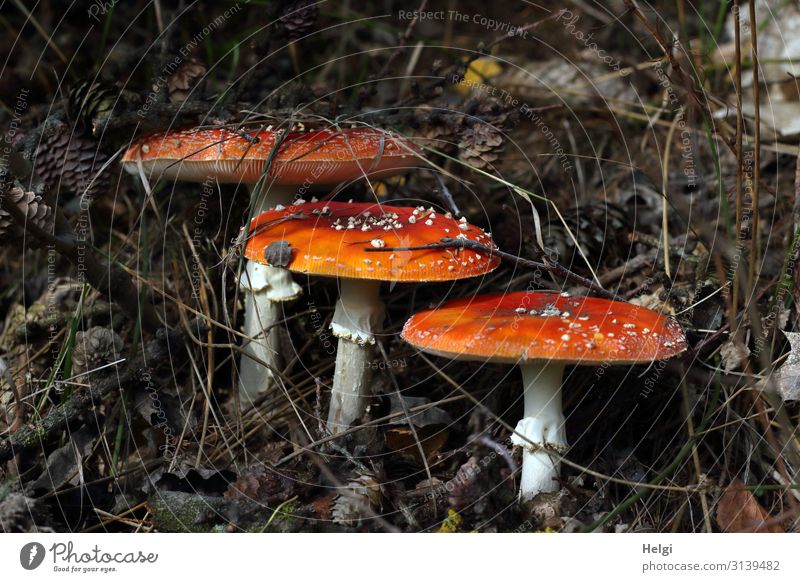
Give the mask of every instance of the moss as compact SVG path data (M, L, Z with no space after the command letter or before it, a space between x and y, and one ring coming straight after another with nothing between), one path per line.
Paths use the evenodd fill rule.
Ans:
M237 502L220 497L205 496L180 492L161 492L149 498L150 508L153 515L155 528L161 532L209 533L231 531L232 526L236 531L280 533L299 531L304 520L297 517L300 508L296 506L294 498L273 509L267 508L256 504Z

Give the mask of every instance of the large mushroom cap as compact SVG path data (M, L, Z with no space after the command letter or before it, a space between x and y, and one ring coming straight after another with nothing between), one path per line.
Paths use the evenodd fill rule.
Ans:
M450 301L435 309L419 312L407 321L401 334L404 340L424 351L456 359L516 363L538 360L575 364L607 362L611 364L634 364L669 358L686 350L686 338L675 320L648 309L624 302L598 298L539 292L515 292L506 294L484 295Z
M252 220L245 255L250 260L269 263L264 254L271 245L288 245L291 252L288 264L282 266L296 272L325 276L386 281L424 282L453 280L486 274L496 268L500 261L496 256L471 250L439 249L370 252L365 250L398 247L415 247L439 242L444 237L469 239L495 249L491 237L478 227L436 212L432 209L389 206L371 203L314 202L267 210Z
M192 129L152 135L132 145L126 152L121 163L129 173L137 174L140 160L146 174L158 175L162 178L201 182L211 176L224 183L255 183L261 176L283 131L237 132L226 129ZM419 149L409 141L378 130L352 128L339 130L327 129L318 131L289 133L281 142L271 161L268 174L277 184L296 185L333 184L358 178L363 175L385 175L419 164Z

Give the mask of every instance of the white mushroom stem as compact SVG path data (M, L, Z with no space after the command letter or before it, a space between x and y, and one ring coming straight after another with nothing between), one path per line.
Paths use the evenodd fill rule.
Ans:
M524 417L517 425L511 439L514 444L523 447L523 458L520 485L520 499L524 501L531 499L540 492L551 492L559 489L558 480L560 463L555 456L541 447L546 444L562 454L566 450L567 444L562 403L561 386L564 368L563 364L540 362L521 364L524 388Z
M276 371L283 367L282 346L288 337L286 331L278 324L282 320L283 310L281 303L294 300L302 294L302 289L293 279L289 271L247 260L240 277L240 287L244 293L245 317L243 333L250 339L245 341L239 371L239 389L240 405L242 409L250 408L254 400L271 390L274 385L274 376L272 371L257 360L263 361ZM291 204L296 189L289 187L273 186L261 196L255 189L251 193L252 217L279 204Z
M384 318L384 304L379 300L380 282L376 281L351 279L341 279L340 297L337 302L331 324L332 333L339 338L334 376L327 423L328 430L334 435L346 430L365 413L367 398L372 395L371 381L375 335L381 332Z

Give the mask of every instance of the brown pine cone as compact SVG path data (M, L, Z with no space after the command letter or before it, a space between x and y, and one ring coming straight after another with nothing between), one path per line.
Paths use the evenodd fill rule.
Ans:
M519 120L519 110L492 97L482 96L474 96L467 100L462 109L466 117L475 117L499 130L504 129L511 125L515 125Z
M78 120L78 125L83 128L92 129L96 121L104 119L112 113L115 104L120 98L119 92L114 87L91 81L86 81L78 85L71 87L67 99L68 111L71 119Z
M460 112L442 111L427 105L422 105L415 110L415 120L418 127L416 136L427 146L440 150L446 151L459 142L458 134L463 129L464 115Z
M120 353L123 347L123 340L111 329L99 326L94 326L85 331L76 332L75 345L72 356L72 370L73 376L89 372L118 359Z
M459 159L476 168L483 168L497 160L503 144L503 139L500 130L485 123L476 123L463 132L459 144Z
M360 526L364 520L371 516L369 510L374 513L380 510L382 493L380 483L376 475L369 473L364 473L351 478L345 486L345 490L334 498L331 511L333 521L341 525L352 527Z
M298 0L287 4L283 9L280 21L284 28L290 40L296 40L305 36L314 28L319 14L319 8L316 4L308 0Z
M108 160L108 156L100 149L97 140L90 135L74 133L70 126L61 122L53 122L44 130L32 156L32 161L37 175L44 180L52 191L59 191L62 198L67 199L76 198L84 195L89 199L108 190L109 176L108 170L98 174Z
M26 191L18 186L14 186L4 195L5 199L0 207L0 240L7 240L11 237L20 236L26 226L33 224L51 233L53 225L53 216L52 209L42 201L40 196L31 191ZM26 217L25 223L21 225L17 224L11 214L4 207L8 204L14 204Z
M179 64L181 65L171 74L167 80L168 97L170 102L175 103L185 101L195 86L199 83L206 73L206 67L196 59L191 58Z

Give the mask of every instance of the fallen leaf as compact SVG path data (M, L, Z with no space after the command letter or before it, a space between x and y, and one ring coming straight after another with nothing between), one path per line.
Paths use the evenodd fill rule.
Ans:
M84 427L71 434L70 441L50 454L47 459L47 465L43 472L30 487L29 491L56 491L68 483L75 485L83 481L81 469L85 459L91 452L96 434L90 427Z
M233 482L236 475L233 471L222 469L195 467L191 465L186 461L182 461L179 466L170 471L160 468L148 474L144 487L145 493L171 491L193 493L200 495L220 495L227 491Z
M793 401L800 400L800 332L783 332L790 344L790 351L788 356L784 363L774 372L774 378L776 382L779 394L784 401Z
M236 481L230 485L224 495L225 499L236 500L241 499L265 505L277 505L294 497L304 489L301 480L295 478L283 471L277 471L263 464L255 464L239 475Z
M718 503L716 513L716 520L723 532L730 533L782 533L783 529L778 524L764 525L764 523L772 518L768 511L762 507L750 490L744 489L744 484L738 480L734 480L725 490Z
M417 462L422 463L413 431L407 427L391 427L386 432L386 444L388 448L399 453L412 456ZM416 429L420 444L427 460L431 461L446 442L449 434L448 430L443 425L434 425Z
M395 425L408 425L410 421L416 427L420 428L432 425L447 425L451 424L452 420L448 413L440 407L430 407L429 408L414 412L409 412L408 418L405 415L396 417L388 424ZM402 396L395 394L389 394L390 406L390 415L397 414L429 403L431 401L424 397Z
M797 76L800 72L796 56L800 53L800 9L792 2L780 3L780 17L776 16L778 7L776 2L757 2L755 6L758 37L759 75L762 83L780 82L786 79L788 75ZM740 25L743 32L742 54L750 51L750 13L748 4L743 3L740 9ZM730 12L727 17L725 27L728 38L734 38L735 22L734 15ZM743 86L751 86L753 82L752 71L748 70L744 76Z
M735 370L743 370L751 352L749 348L732 338L722 345L720 352L722 363L722 367L725 372L729 373Z

